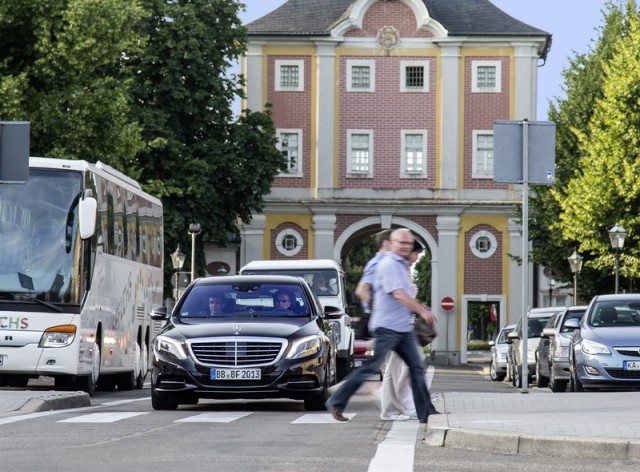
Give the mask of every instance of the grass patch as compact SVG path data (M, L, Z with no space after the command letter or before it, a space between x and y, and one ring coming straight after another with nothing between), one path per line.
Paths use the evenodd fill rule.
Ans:
M473 341L468 342L467 347L467 351L482 351L489 350L490 348L488 341L475 340Z

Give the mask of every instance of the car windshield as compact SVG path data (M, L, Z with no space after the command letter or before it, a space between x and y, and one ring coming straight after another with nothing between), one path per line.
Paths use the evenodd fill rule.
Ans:
M528 338L536 338L540 337L543 329L545 325L548 321L553 315L551 312L548 316L544 317L528 318L528 325L529 328L528 333Z
M305 317L310 315L309 302L300 285L266 284L252 282L239 284L221 284L196 286L189 293L179 308L178 316L182 318L205 318L245 316L252 317L271 317L275 316L292 317Z
M597 302L591 310L587 321L589 326L594 327L615 327L640 326L640 299L636 300Z

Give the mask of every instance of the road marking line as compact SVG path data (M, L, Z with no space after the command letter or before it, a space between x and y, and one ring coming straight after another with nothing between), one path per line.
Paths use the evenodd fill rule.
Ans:
M104 413L94 413L75 417L58 421L58 423L110 423L142 415L149 414L146 412L106 412Z
M413 472L414 468L414 461L416 437L420 424L418 421L395 421L392 426L384 441L378 445L377 451L368 468L368 472L390 472L388 471L401 472L408 471Z
M176 423L229 423L250 415L253 412L218 411L220 412L208 412L174 421Z
M331 414L325 413L318 413L314 414L305 414L299 417L295 420L290 423L292 424L346 424L349 422L341 422L334 419ZM350 420L357 415L355 413L342 413Z

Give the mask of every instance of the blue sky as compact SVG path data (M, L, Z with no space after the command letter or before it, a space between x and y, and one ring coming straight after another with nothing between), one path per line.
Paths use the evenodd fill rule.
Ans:
M552 46L546 62L538 71L538 120L547 120L548 101L558 97L564 97L562 72L568 65L568 58L574 56L575 52L584 53L590 49L598 35L598 31L602 23L602 10L607 0L491 0L496 6L515 18L523 22L552 34ZM246 5L246 11L239 16L245 24L258 18L284 4L286 0L239 0Z

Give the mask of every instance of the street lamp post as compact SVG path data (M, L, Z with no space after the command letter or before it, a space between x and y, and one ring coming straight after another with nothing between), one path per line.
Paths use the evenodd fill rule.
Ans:
M552 278L550 278L548 282L549 286L549 306L553 306L552 295L553 297L553 289L555 285L555 280Z
M196 253L195 249L196 237L201 231L201 225L197 223L191 223L188 230L191 235L192 239L191 267L191 281L194 282L196 274L195 269L195 253Z
M171 255L171 259L174 270L175 288L175 299L177 300L180 294L179 291L179 273L183 266L186 256L181 250L179 244L176 249Z
M612 247L615 252L615 293L618 294L619 292L619 283L620 261L620 252L623 248L626 234L626 232L622 226L617 222L616 223L613 228L609 229L609 234Z
M578 253L575 248L573 253L568 259L573 276L573 306L577 305L577 275L581 270L583 262L583 257Z

